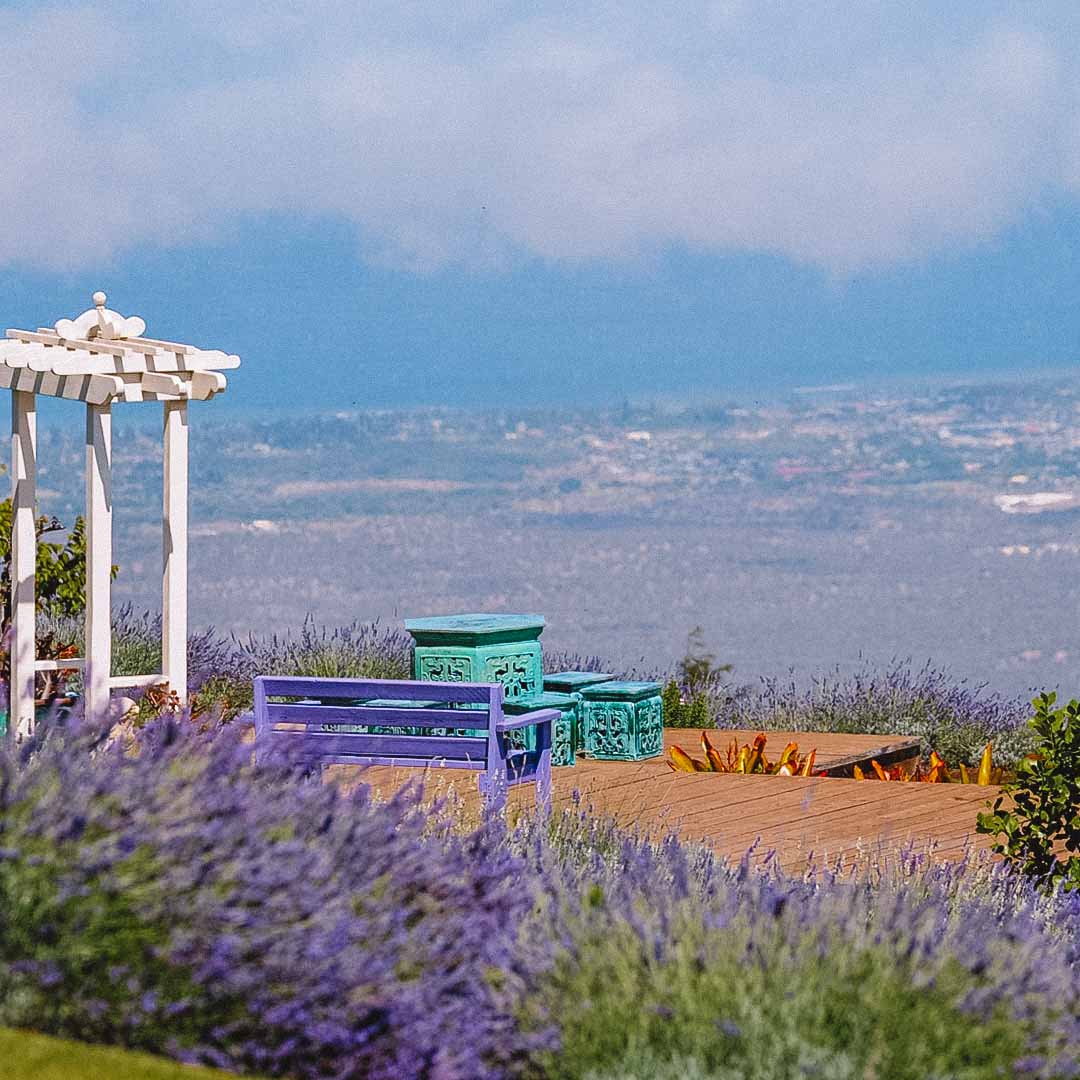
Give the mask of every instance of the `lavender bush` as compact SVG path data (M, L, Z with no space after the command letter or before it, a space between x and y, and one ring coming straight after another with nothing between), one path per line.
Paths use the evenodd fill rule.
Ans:
M905 1077L1080 1076L1080 897L1060 892L1042 899L1027 881L984 859L948 866L914 854L844 875L822 866L794 879L766 866L761 872L716 862L708 853L670 841L657 849L570 814L552 830L561 843L537 836L533 846L536 873L545 886L558 960L526 1004L527 1017L555 1022L562 1034L559 1050L541 1056L543 1076L603 1080L667 1077L760 1080L812 1076L851 1080L871 1076Z
M87 732L53 731L42 745L0 758L0 911L0 1023L172 1054L177 1057L273 1077L489 1077L505 1075L509 1055L527 1055L544 1035L526 1035L513 1023L513 1011L542 958L517 944L517 930L535 902L518 860L495 830L455 835L422 810L415 791L376 807L364 788L351 795L298 776L283 764L255 768L239 726L201 736L184 720L165 717L145 727L133 753Z
M976 764L987 741L993 741L996 763L1011 768L1032 748L1028 702L1004 697L927 663L920 668L905 660L878 668L865 661L850 675L838 668L802 681L794 676L764 678L755 686L733 682L728 669L697 648L692 634L687 654L672 673L648 666L644 658L629 668L597 656L563 651L544 653L545 671L570 669L609 671L622 678L675 682L684 701L696 705L682 710L683 722L762 730L829 731L919 737L926 755L934 748L952 764ZM199 709L232 717L251 708L252 680L257 674L291 674L336 677L410 678L411 638L404 631L374 622L335 628L317 627L310 616L298 632L224 639L208 629L189 638L189 684L199 692ZM160 615L138 614L128 605L114 619L114 673L131 675L160 669ZM61 640L81 641L81 624L49 624Z
M380 805L362 785L350 794L299 773L283 760L255 767L241 724L198 733L184 717L153 721L127 745L90 731L53 726L42 742L0 759L0 1023L142 1048L270 1077L634 1077L638 1076L779 1077L1076 1076L1080 1044L1080 895L1039 896L1023 878L983 861L937 867L915 857L845 875L819 867L797 877L719 862L705 850L668 840L658 848L575 811L508 830L495 821L469 832L424 805L414 788Z
M1005 698L979 684L970 684L929 663L917 668L909 661L894 661L883 670L866 663L849 675L837 668L801 684L791 672L787 678L763 678L757 687L730 696L716 708L718 725L759 729L908 735L921 738L925 755L935 748L951 764L976 764L986 742L993 741L995 762L1010 768L1033 746L1027 724L1030 708L1023 700Z

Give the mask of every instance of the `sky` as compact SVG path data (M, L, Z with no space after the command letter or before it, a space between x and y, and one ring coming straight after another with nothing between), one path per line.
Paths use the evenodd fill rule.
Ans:
M238 352L244 360L220 406L245 409L390 407L417 404L544 406L767 393L779 388L909 376L977 376L1071 367L1080 352L1080 5L1057 3L718 0L664 5L606 2L479 3L103 0L93 3L0 3L0 282L3 326L34 327L79 314L101 288L117 311L144 316L150 334Z

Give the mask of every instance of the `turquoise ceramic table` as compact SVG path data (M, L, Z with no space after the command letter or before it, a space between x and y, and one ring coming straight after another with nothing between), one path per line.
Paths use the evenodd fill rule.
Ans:
M405 629L414 638L413 678L424 681L455 682L502 683L506 703L532 701L543 692L542 659L539 638L544 628L543 616L530 614L494 614L475 613L405 620Z

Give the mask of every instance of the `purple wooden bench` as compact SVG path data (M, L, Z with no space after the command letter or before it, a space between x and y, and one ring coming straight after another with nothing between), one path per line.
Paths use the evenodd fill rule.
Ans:
M502 810L509 786L535 781L538 806L551 806L551 724L561 716L558 709L542 709L511 717L504 716L502 684L461 683L271 676L261 676L254 679L254 712L258 757L275 747L314 764L353 764L465 769L479 772L479 787L490 809ZM533 726L537 729L536 749L521 751L509 747L504 735L511 730ZM470 734L454 734L446 729L467 730Z

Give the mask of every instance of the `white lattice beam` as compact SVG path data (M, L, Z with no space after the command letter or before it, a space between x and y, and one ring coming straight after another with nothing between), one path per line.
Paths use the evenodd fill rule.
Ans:
M12 640L10 653L9 728L22 738L32 733L35 717L36 602L35 587L36 551L35 511L36 489L36 401L33 393L18 390L12 396L12 497L13 509L11 575L11 604Z
M185 401L165 403L163 411L163 615L162 670L171 688L183 703L187 698L187 677L188 529L188 407Z
M88 405L86 419L86 587L84 692L87 717L93 721L105 720L109 712L111 665L111 591L113 494L112 489L112 430L110 405Z

